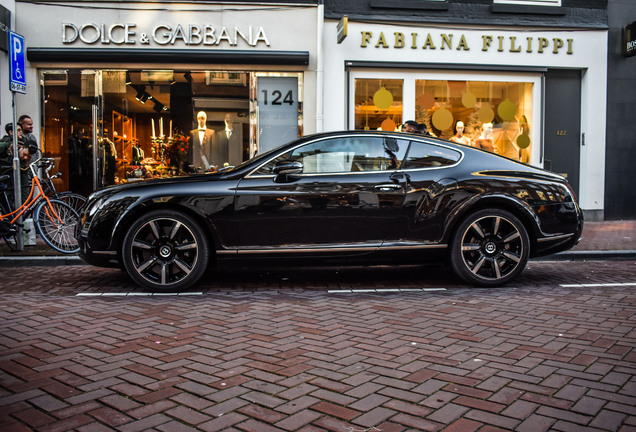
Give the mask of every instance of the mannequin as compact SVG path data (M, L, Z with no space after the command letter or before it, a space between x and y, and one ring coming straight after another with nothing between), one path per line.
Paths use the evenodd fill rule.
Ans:
M464 128L464 124L462 121L458 121L455 128L456 130L456 134L450 138L451 141L462 144L467 145L471 145L471 139L467 137L467 136L463 134Z
M207 128L207 116L204 111L200 111L197 115L197 122L198 128L190 131L189 146L190 158L190 163L194 165L195 169L203 171L216 170L216 166L219 162L215 158L215 152L217 146L215 130Z
M487 151L494 152L493 139L492 140L493 123L484 123L482 126L482 132L480 136L475 141L474 146L482 149Z

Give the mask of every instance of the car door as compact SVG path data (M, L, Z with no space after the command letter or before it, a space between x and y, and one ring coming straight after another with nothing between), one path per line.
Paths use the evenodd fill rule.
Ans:
M342 252L349 254L370 252L378 248L394 227L405 199L406 177L396 169L407 148L399 149L396 140L389 140L381 135L352 135L326 137L301 145L274 158L240 181L236 190L233 222L234 228L226 239L226 247L242 251L299 251ZM302 172L295 174L272 174L276 163L284 160L302 163Z
M400 167L400 171L407 180L407 187L405 201L398 218L400 222L393 231L394 237L388 237L382 246L382 250L410 247L427 247L436 245L442 236L449 213L453 209L458 196L462 191L457 188L457 182L455 178L455 170L462 158L463 153L438 141L430 142L423 140L411 140L407 153Z

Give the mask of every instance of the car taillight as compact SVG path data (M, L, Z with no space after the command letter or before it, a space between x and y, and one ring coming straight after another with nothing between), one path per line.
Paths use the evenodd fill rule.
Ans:
M565 183L566 187L570 193L573 199L573 202L577 203L578 202L577 199L576 194L574 190L567 180Z

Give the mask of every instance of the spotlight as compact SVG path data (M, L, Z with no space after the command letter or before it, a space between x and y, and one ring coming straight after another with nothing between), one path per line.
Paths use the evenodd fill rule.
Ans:
M129 71L128 73L127 71L125 75L126 81L126 85L128 85L132 84L132 80L131 79Z
M158 113L161 113L165 108L163 104L155 100L153 110Z
M142 98L145 93L145 85L136 85L138 86L133 86L137 92L136 99L141 101Z
M138 99L142 104L146 102L148 100L149 94L145 92L143 92L139 98L138 96Z

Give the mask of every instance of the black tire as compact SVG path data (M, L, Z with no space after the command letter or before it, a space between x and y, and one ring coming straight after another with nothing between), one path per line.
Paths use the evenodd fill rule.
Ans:
M485 287L503 285L518 276L524 269L528 260L530 243L527 230L518 218L507 211L496 209L488 209L476 212L468 216L457 228L453 236L451 244L451 264L456 274L463 280L473 285Z
M64 192L57 194L56 198L68 204L79 214L81 209L86 202L87 198L79 194L74 193L70 192Z
M67 254L77 253L79 250L79 244L75 236L75 229L79 219L78 213L69 205L61 201L54 199L49 199L51 205L50 208L46 200L42 200L35 209L34 214L34 221L38 232L47 244L57 251Z
M187 215L177 211L169 210L155 210L141 217L135 221L125 235L122 248L122 260L127 272L135 282L141 286L154 291L180 291L196 283L203 275L207 268L210 252L206 237L202 228L196 221Z

